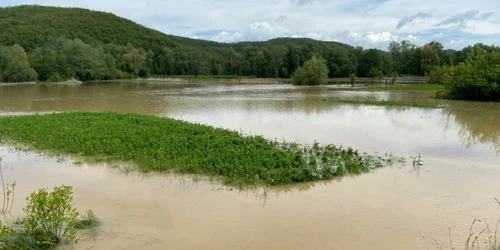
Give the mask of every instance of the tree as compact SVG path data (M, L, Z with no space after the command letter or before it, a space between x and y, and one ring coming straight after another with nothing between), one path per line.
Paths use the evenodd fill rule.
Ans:
M445 77L444 84L446 91L444 94L445 97L453 99L485 101L500 101L500 48L496 47L491 47L489 53L480 45L475 45L471 50L465 62L460 63L456 66L450 66L445 68Z
M310 60L305 62L303 66L298 68L294 73L292 77L293 83L297 85L317 85L324 84L327 82L329 70L324 60L316 58L318 57L313 56Z
M128 72L132 73L137 76L138 76L142 71L143 73L148 71L147 66L146 68L148 61L148 57L146 53L142 48L138 49L133 46L134 45L129 44L126 48L126 52L122 57Z
M437 49L431 45L427 44L422 47L421 52L421 68L426 75L430 73L434 68L440 65L440 60Z
M392 42L391 42L388 48L391 54L392 58L393 66L395 71L400 72L402 67L401 58L402 51L402 47L400 43L394 41Z
M31 67L28 61L28 58L24 49L20 46L16 44L10 48L10 61L5 70L4 75L5 79L9 82L14 82L33 81L37 80L38 75L36 71Z
M370 71L374 71L375 70L381 72L383 71L383 61L382 56L380 51L374 49L370 49L365 51L360 55L359 61L358 72L358 76L366 77L370 77Z

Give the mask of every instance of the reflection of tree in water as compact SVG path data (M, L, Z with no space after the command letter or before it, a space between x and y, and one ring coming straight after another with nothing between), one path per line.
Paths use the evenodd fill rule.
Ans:
M489 144L493 146L498 153L500 153L500 113L490 107L485 106L472 109L452 109L444 111L447 116L448 122L455 121L459 127L459 135L462 141L463 145L469 148L477 144Z

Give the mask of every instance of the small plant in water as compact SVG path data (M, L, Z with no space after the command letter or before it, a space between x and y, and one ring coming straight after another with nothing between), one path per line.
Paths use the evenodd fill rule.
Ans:
M411 157L413 161L413 167L419 167L423 165L421 158L421 156L419 153L417 156Z
M101 221L99 219L91 209L90 209L86 211L85 215L81 216L81 219L78 219L74 224L77 229L90 229L95 228L101 225Z
M0 250L6 249L33 250L51 249L55 247L62 241L77 242L76 233L76 229L88 229L100 226L100 221L92 210L88 210L80 219L77 219L78 213L73 207L73 195L72 188L67 186L60 187L55 187L52 192L48 192L47 189L41 189L33 193L27 198L28 204L24 210L28 216L8 224L0 224Z
M0 156L0 177L3 193L3 203L1 213L4 214L10 213L14 204L15 192L16 183L6 183L4 178L3 171L2 163L2 159Z
M27 214L26 221L26 229L28 233L39 235L44 242L56 244L60 242L64 239L74 242L77 242L75 223L79 214L73 206L73 196L72 187L66 186L59 187L55 187L52 192L47 191L47 189L41 189L36 192L34 192L27 198L28 204L24 210Z

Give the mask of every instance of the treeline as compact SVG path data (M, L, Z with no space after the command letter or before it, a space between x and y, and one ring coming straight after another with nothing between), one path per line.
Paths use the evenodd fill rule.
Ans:
M324 60L328 64L328 77L347 77L353 74L361 77L407 75L429 75L439 66L453 66L466 61L467 57L475 52L474 48L479 47L487 52L496 51L497 47L482 45L468 47L460 51L445 51L440 43L434 42L418 47L404 40L400 43L394 42L389 46L389 53L373 49L364 50L360 47L355 48L333 44L317 42L316 46L296 45L277 45L269 46L248 44L239 52L231 46L207 50L203 50L187 46L166 47L156 53L152 50L131 45L99 44L90 45L79 39L49 38L44 44L27 53L20 45L0 46L0 80L11 82L40 80L41 81L59 81L74 78L82 81L95 80L105 80L140 77L152 75L232 75L288 78L311 57L315 56Z
M65 8L34 6L0 8L0 43L1 47L0 76L2 81L58 81L74 78L82 81L145 77L152 75L229 75L288 78L309 59L316 57L326 63L329 77L348 77L354 75L361 77L374 77L404 75L432 75L436 68L447 66L454 66L464 63L473 50L472 46L459 51L447 50L438 42L432 42L421 47L415 45L408 41L390 43L387 51L350 46L343 43L319 41L303 38L280 38L262 42L246 42L227 44L167 35L108 13L76 8ZM487 51L497 48L477 44Z
M465 60L456 65L450 65L442 67L436 67L433 71L434 78L444 83L446 90L441 95L446 98L464 100L487 101L500 101L500 48L496 47L480 45L477 45L472 47L468 47Z

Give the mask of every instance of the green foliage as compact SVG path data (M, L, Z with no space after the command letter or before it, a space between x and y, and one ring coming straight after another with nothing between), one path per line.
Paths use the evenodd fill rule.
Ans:
M97 227L101 225L101 221L99 219L92 210L87 210L85 214L80 217L82 218L77 219L74 224L75 228L78 229L92 229Z
M427 74L431 72L434 68L439 66L440 64L440 60L438 52L436 48L430 45L426 45L422 47L421 54L421 60L420 65L421 63L421 69L423 70L424 74Z
M352 73L351 73L349 77L349 81L352 87L353 86L355 85L357 79L356 74Z
M63 186L54 188L54 191L49 193L45 188L33 193L27 198L28 204L25 210L29 218L17 220L8 224L0 224L0 250L34 250L51 249L56 247L63 237L68 240L76 242L75 229L90 229L99 226L100 222L96 215L90 210L83 216L79 219L76 219L77 213L72 207L72 192L71 187Z
M364 51L360 56L357 76L367 77L371 77L374 76L372 72L382 72L383 68L383 60L382 55L380 51L373 49L369 49L371 50Z
M260 136L242 136L237 132L165 118L144 115L112 113L88 113L76 112L45 115L37 115L0 118L0 139L20 143L41 150L50 150L56 152L77 155L94 159L135 163L139 169L146 172L155 171L173 171L183 173L201 174L221 177L228 184L259 184L276 185L321 180L328 180L339 176L363 173L391 164L394 158L368 155L349 148L343 148L332 145L323 145L315 144L310 146L284 142L270 141Z
M47 191L47 189L41 189L36 192L33 192L27 199L28 204L24 210L26 213L26 231L30 234L34 235L35 234L42 238L39 240L48 244L56 244L60 242L64 239L75 242L77 241L75 223L79 213L73 207L73 195L72 188L68 186L62 186L60 187L55 187L52 192Z
M446 70L442 67L434 67L431 71L429 75L429 83L440 84L444 83L445 79Z
M34 81L37 79L38 75L36 71L31 67L28 61L28 58L26 53L22 47L16 44L9 48L9 53L6 58L3 54L4 60L3 64L5 68L2 79L4 77L6 82L13 82Z
M74 78L84 81L89 80L103 80L114 79L118 76L114 58L104 52L102 48L95 48L78 39L72 40L61 38L51 39L44 45L34 50L31 56L31 63L36 70L40 75L39 80L54 82L68 80Z
M475 46L469 55L466 61L455 66L446 67L444 84L446 89L444 96L448 98L465 100L488 101L500 101L500 49L496 48L490 52L486 52L481 46Z
M445 50L440 43L431 42L420 48L408 41L392 42L389 46L389 52L373 49L365 49L335 42L317 41L305 38L280 38L262 42L244 42L228 44L186 38L163 34L112 14L76 8L66 8L35 6L18 6L15 7L0 8L0 35L0 53L0 81L32 81L36 79L43 81L60 81L74 78L83 81L146 77L154 75L224 75L290 78L294 72L305 75L303 71L297 69L313 56L323 59L328 69L328 77L347 77L354 72L360 77L370 77L370 70L375 69L388 76L395 72L399 75L427 75L437 66L454 65L465 61L473 49L469 47L459 51ZM17 49L16 55L20 55L12 62L9 47L18 44L29 53L30 64L26 64L21 52ZM487 51L495 50L487 46L478 44Z
M313 56L310 60L306 61L303 66L298 68L294 73L292 77L292 82L296 85L315 85L326 84L328 79L328 68L324 60L316 58L318 57Z

